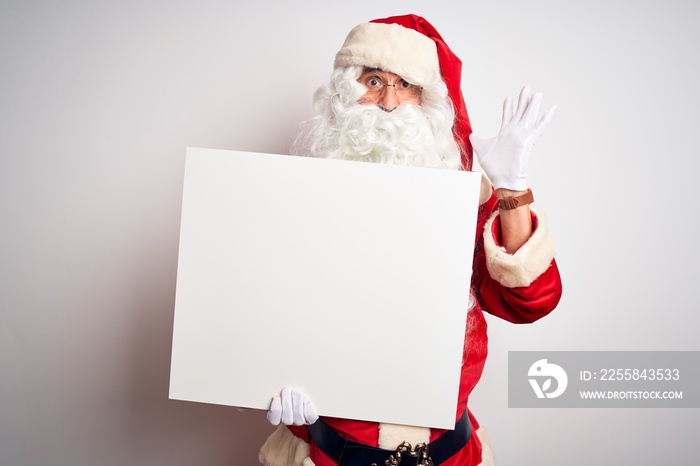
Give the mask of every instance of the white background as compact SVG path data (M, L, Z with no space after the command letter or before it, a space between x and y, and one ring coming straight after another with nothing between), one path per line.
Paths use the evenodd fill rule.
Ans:
M564 283L564 297L555 313L533 326L515 326L490 318L491 352L483 380L472 397L471 407L490 433L501 465L695 464L699 448L695 437L700 417L698 409L507 409L506 362L508 350L698 350L696 189L699 164L698 133L700 32L696 24L700 9L695 1L544 1L445 2L379 1L329 2L135 1L117 2L4 1L0 4L0 462L4 465L255 465L258 446L271 430L261 412L167 400L168 378L184 154L186 145L263 152L285 152L300 121L311 115L310 95L329 75L334 55L351 26L376 17L415 12L432 22L464 63L463 89L476 133L488 136L498 130L501 100L525 84L545 92L545 104L557 103L560 109L533 153L530 173L538 207L548 212Z

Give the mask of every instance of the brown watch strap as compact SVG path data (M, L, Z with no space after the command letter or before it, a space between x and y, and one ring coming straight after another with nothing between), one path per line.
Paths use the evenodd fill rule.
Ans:
M498 199L498 203L499 209L504 210L509 210L532 203L534 201L534 197L532 192L530 188L528 188L526 193L522 194L518 196L511 196Z

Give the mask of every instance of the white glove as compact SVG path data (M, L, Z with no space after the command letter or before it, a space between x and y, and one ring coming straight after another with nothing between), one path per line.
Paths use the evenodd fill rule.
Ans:
M315 423L318 418L314 405L306 394L299 389L291 387L286 387L278 394L274 395L271 404L270 409L267 414L267 418L271 424L276 425L280 424L300 426L300 425L311 424Z
M517 191L523 191L527 189L527 170L531 149L554 114L556 106L552 107L537 120L537 115L542 98L542 93L536 93L532 95L528 87L524 87L520 92L517 107L513 107L511 97L506 98L503 109L503 115L501 127L496 137L489 139L483 139L471 134L470 140L482 168L497 189L502 188Z

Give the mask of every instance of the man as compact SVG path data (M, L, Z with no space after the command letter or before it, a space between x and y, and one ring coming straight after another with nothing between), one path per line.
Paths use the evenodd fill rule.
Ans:
M477 229L474 264L455 429L451 431L331 418L318 419L310 399L297 389L288 387L274 397L267 419L274 424L282 424L267 440L260 453L261 462L269 466L330 466L335 464L356 466L399 464L396 451L402 451L401 465L465 465L492 464L493 456L483 431L467 407L469 394L481 376L487 353L486 324L483 311L515 323L533 322L552 311L561 297L561 282L553 256L553 247L542 215L529 208L533 196L527 185L527 166L530 149L553 114L554 107L538 118L541 96L523 88L515 105L506 99L500 133L493 139L474 138L460 88L461 64L428 21L413 15L385 18L355 27L336 56L331 82L317 91L314 102L319 115L309 122L295 144L294 154L407 165L472 170L472 146L490 182L483 178Z

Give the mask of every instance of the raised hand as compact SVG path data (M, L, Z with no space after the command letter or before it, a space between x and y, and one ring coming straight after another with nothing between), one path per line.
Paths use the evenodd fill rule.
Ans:
M497 189L508 189L514 191L523 191L527 189L527 171L531 149L554 114L556 106L552 106L549 110L538 118L538 113L542 98L542 93L532 93L526 85L521 91L515 107L510 96L504 101L502 123L499 132L494 138L484 139L472 134L470 139L478 160L484 171Z

